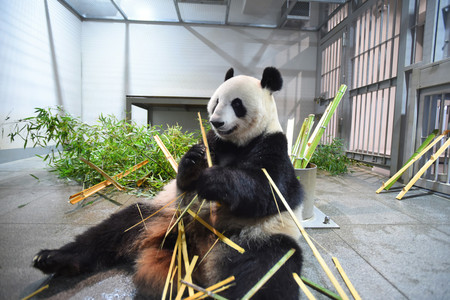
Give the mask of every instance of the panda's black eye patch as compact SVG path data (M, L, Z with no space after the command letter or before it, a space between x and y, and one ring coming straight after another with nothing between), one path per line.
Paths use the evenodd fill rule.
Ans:
M231 103L231 105L234 111L236 116L240 118L244 117L246 115L247 111L243 104L241 99L237 98L235 98Z

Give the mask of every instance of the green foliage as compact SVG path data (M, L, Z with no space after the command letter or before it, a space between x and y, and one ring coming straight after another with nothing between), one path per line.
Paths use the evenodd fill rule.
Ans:
M312 163L316 164L319 169L328 171L333 175L338 175L348 173L348 167L351 163L350 159L346 157L345 152L343 146L343 141L335 137L330 145L319 145L313 155L311 161Z
M57 150L50 153L43 158L61 177L74 179L86 186L91 186L105 179L78 158L83 157L102 169L111 176L122 172L147 159L150 161L143 167L118 181L127 188L136 188L136 183L139 179L146 178L143 186L151 195L162 188L166 182L175 177L175 173L152 137L157 134L177 161L194 144L198 142L199 133L191 133L183 132L180 126L168 127L164 129L160 126L141 126L118 119L114 116L105 116L101 115L95 125L89 125L63 111L60 107L56 108L36 108L36 116L26 118L17 122L12 132L8 135L12 141L20 137L24 142L24 147L31 143L35 147L45 147L49 145L56 145Z

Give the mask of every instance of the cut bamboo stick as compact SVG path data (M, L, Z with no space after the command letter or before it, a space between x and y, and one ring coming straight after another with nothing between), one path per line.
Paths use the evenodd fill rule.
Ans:
M406 162L405 165L407 164L413 159L424 149L428 146L430 142L434 139L439 132L439 130L434 130L425 140ZM385 190L389 190L396 181L402 176L404 172L403 172L394 177L394 178L391 183L385 186L384 188Z
M107 180L112 184L120 191L124 191L126 189L116 181L100 168L91 162L87 160L82 157L78 158L85 163L90 167L98 172Z
M300 278L297 273L293 273L294 280L295 280L300 287L301 289L305 294L309 300L314 300L316 299L313 294L309 290Z
M245 249L244 249L225 236L219 232L200 217L189 209L186 211L196 220L203 225L217 236L225 243L236 250L241 253L241 254L245 252Z
M205 130L203 124L202 125L202 120L200 112L198 112L198 116L201 130L203 141L205 148L207 157L208 167L209 167L213 166L211 157L208 143Z
M166 299L167 292L169 287L171 275L172 275L174 268L175 261L177 250L180 244L181 237L182 236L178 235L177 241L175 245L171 260L166 280L163 291L162 298L161 297L162 300Z
M250 289L242 298L242 300L247 300L254 296L265 283L282 267L290 257L294 254L296 250L292 248L264 275L255 285L255 286Z
M301 224L298 220L294 213L274 182L266 170L262 168L262 170L266 176L285 206L287 210L296 224L312 251L314 255L330 280L336 289L339 295L345 300L349 299L326 263L313 243L309 237L309 236Z
M26 300L30 299L39 293L43 291L48 288L49 288L49 285L48 284L44 286L35 291L29 295L23 298L22 299L22 300Z
M336 257L332 257L332 259L334 263L342 278L346 284L351 293L355 300L361 300L361 298L356 290L348 277L344 271L340 263Z
M446 136L447 132L446 130L446 132L440 135L430 144L426 147L419 153L392 176L387 182L383 183L381 187L376 191L377 194L381 192L384 188L392 183L398 175L403 173L405 171L415 162L419 159L427 152L437 143L443 138Z
M227 299L213 292L207 290L197 285L190 282L184 281L186 280L181 280L181 282L191 288L195 289L200 292L201 292L210 297L214 299L223 300L227 300Z
M331 291L313 282L303 276L301 276L302 281L307 285L314 289L315 290L327 296L332 299L339 300L343 299L338 295Z
M175 171L176 172L177 172L178 166L177 162L175 160L162 141L158 135L153 136L153 137L165 156Z
M112 183L107 180L105 180L93 186L73 195L69 197L69 203L74 204L75 204L88 197L96 193L111 184ZM122 172L112 177L112 178L116 179L114 178L120 179L126 176L140 168L149 162L150 161L146 160L134 166L130 169L124 172Z
M207 288L205 290L214 292L226 285L235 280L235 278L236 277L232 276L226 279ZM192 300L199 299L205 294L201 292L195 294L194 295L187 298L184 300Z
M314 131L309 140L306 150L305 158L302 163L302 168L306 168L306 167L310 160L316 148L319 143L322 136L331 118L339 104L347 88L347 86L343 84L340 87L332 102L328 105L326 110L322 116Z
M162 210L170 205L175 201L184 195L186 193L183 193L166 204L155 212L149 216L125 230L124 232L126 232L130 230L135 227L144 222L161 211Z
M186 270L186 273L184 281L187 282L192 283L192 278L191 276L194 269L196 263L198 259L198 256L194 256L191 262ZM182 297L184 293L186 286L187 285L182 285L177 294L177 296L175 300L181 300ZM190 288L192 288L191 286Z
M450 145L450 138L449 138L442 147L438 149L436 153L434 153L426 163L417 173L410 181L402 190L397 196L396 199L401 200L402 198L406 193L414 184L423 174L436 160Z

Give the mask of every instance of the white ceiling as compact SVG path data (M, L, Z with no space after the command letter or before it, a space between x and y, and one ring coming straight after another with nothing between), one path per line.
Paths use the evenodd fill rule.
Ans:
M310 14L311 8L319 2L324 3L343 3L347 0L315 0L314 4L304 0L177 0L58 0L75 13L81 20L100 20L142 22L163 22L186 23L203 24L234 25L275 28L306 29L310 28L310 20L315 17Z

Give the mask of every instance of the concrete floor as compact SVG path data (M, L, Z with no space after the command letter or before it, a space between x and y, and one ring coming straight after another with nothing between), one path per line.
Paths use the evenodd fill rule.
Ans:
M362 168L355 168L353 173L344 176L332 177L320 172L317 179L316 206L339 225L341 229L307 229L310 236L318 243L317 247L337 278L342 282L331 261L332 256L337 257L355 287L363 299L450 299L450 198L420 189L415 189L407 193L401 202L394 198L400 189L376 195L375 191L386 178ZM69 196L81 190L81 186L58 179L36 157L0 165L0 299L20 299L48 282L50 287L34 298L39 299L132 299L135 295L129 269L115 269L70 279L50 279L30 266L33 255L42 248L60 247L75 236L125 205L133 203L139 198L130 195L107 191L105 197L92 197L93 204L82 208L70 205L67 201ZM331 290L335 291L305 242L301 240L305 258L303 276ZM328 298L313 291L318 299Z

